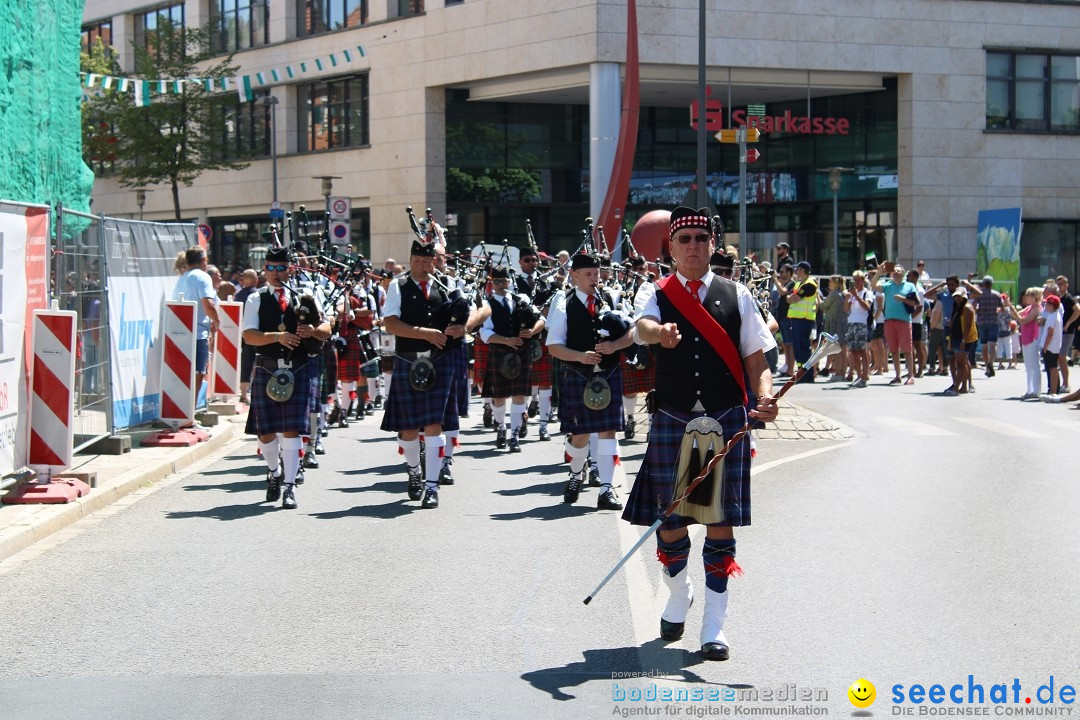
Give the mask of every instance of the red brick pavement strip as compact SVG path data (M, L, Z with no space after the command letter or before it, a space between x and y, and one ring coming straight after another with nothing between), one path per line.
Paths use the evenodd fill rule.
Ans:
M157 430L149 430L132 433L132 451L123 455L76 455L72 472L97 472L97 486L86 496L69 503L57 505L0 505L0 561L95 512L104 508L146 485L178 472L222 449L232 441L243 436L243 424L247 415L237 415L226 418L208 430L211 436L208 441L189 447L170 448L138 446L141 437Z

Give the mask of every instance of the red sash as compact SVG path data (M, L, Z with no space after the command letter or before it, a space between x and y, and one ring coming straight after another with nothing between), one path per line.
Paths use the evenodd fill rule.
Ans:
M741 357L733 341L724 329L701 303L692 298L684 285L678 281L677 276L673 274L666 277L656 283L675 307L708 342L717 353L735 378L742 392L744 405L748 402L745 383L745 371Z

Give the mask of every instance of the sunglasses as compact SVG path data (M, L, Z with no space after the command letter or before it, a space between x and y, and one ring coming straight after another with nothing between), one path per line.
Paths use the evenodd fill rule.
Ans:
M275 265L268 264L264 267L267 271L271 271L282 272L288 270L289 266L285 264Z
M523 262L528 262L532 263L534 262L538 262L538 258L534 257L528 257L520 259Z
M688 235L684 234L676 235L673 239L680 244L685 245L689 244L693 240L699 243L705 244L709 243L710 235L706 233L699 233L701 234Z

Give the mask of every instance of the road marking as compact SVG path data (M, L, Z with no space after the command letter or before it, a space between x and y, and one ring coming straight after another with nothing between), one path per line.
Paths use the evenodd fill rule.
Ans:
M751 477L781 465L800 460L830 451L848 447L855 444L858 441L854 439L845 442L827 446L771 461L766 463L752 465L751 472Z
M1023 427L1000 421L988 418L976 418L952 417L953 420L1008 437L1017 438L1045 438L1046 436Z
M887 416L880 416L873 419L881 424L901 432L908 435L921 436L954 436L956 433L928 424L904 418Z

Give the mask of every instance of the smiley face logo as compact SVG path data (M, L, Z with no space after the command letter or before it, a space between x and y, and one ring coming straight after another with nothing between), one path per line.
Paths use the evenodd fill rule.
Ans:
M848 690L848 697L853 706L857 708L866 708L873 704L876 698L876 690L873 684L866 680L861 678L851 685Z

